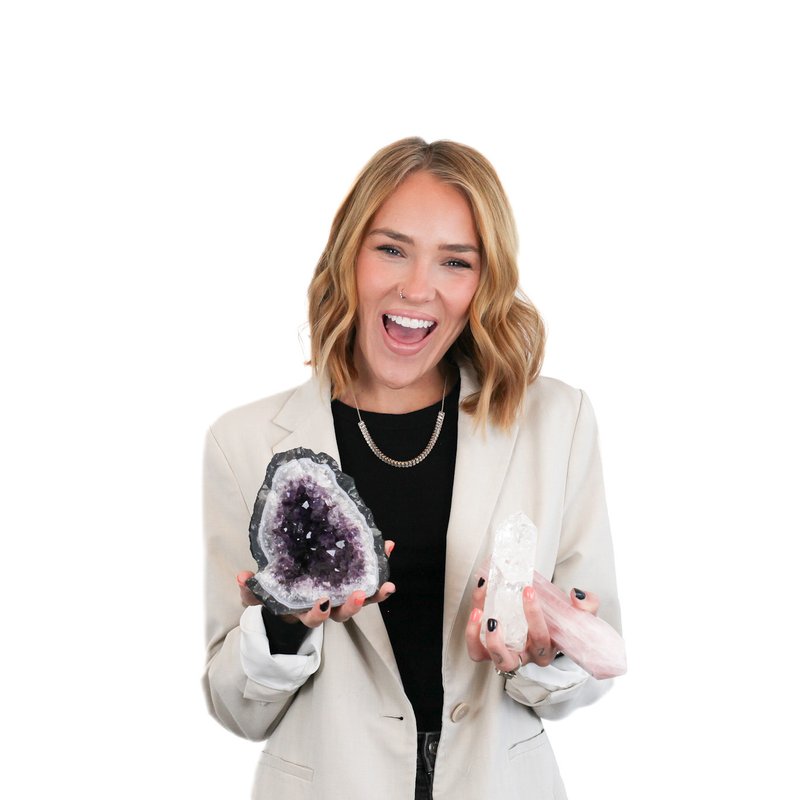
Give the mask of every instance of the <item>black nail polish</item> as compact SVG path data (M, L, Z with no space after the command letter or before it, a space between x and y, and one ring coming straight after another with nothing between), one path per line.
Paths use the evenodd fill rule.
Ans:
M328 609L331 601L327 600L320 604L320 611L325 612L327 612Z
M579 589L575 588L573 590L577 599L579 600L583 600L587 597L586 596L585 592Z
M485 579L482 577L480 577L477 585L479 589L480 588L485 584Z
M489 632L493 632L496 630L497 626L497 620L493 618L489 618L487 622L487 629Z

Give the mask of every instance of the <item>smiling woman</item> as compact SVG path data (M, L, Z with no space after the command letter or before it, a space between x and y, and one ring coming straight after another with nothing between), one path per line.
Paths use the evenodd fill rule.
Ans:
M206 688L211 711L228 729L251 739L268 739L256 778L254 797L429 799L433 796L558 798L566 796L540 719L564 714L597 698L608 687L555 650L538 598L530 585L519 594L529 633L521 651L505 645L502 621L482 618L487 585L482 572L497 525L514 512L523 512L538 526L537 571L571 592L571 603L584 614L597 613L619 629L614 571L593 413L584 393L539 375L544 337L540 316L518 288L514 221L500 182L486 158L462 144L404 139L378 152L364 168L336 215L309 290L313 377L306 385L226 414L212 426L207 440L205 481L209 619ZM269 457L296 448L329 453L352 478L387 542L392 577L370 597L356 590L343 601L322 595L308 609L283 617L274 615L247 589L249 504L258 493Z
M328 242L319 261L309 291L309 313L312 341L312 366L329 374L335 396L349 393L352 376L357 372L353 342L358 305L356 264L368 243L368 234L386 235L383 252L400 258L413 237L388 223L383 230L380 215L393 205L396 192L408 198L413 188L403 184L423 182L460 215L458 231L465 239L441 237L438 246L449 248L440 254L455 271L469 268L478 274L477 287L468 309L468 322L454 343L451 355L461 357L473 365L480 389L465 398L462 407L481 423L490 419L504 429L513 424L528 385L538 374L543 356L544 326L539 314L520 290L516 257L517 233L510 205L493 167L478 151L447 140L429 144L413 137L396 143L376 153L360 174L333 221ZM415 289L396 283L398 302ZM424 214L416 214L416 223L426 225ZM407 315L407 309L401 308L400 315Z

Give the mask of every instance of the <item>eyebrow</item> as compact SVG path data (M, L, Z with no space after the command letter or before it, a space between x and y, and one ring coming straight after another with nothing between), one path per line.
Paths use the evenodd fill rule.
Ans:
M406 235L388 228L377 228L370 231L366 236L382 235L393 240L412 245L414 244L413 239ZM479 249L473 245L467 244L441 244L438 249L442 251L462 253L471 253L480 254Z

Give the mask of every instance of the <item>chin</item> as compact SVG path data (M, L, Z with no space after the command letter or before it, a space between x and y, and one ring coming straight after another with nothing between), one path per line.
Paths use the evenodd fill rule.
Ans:
M394 371L387 374L376 371L374 374L377 381L381 383L388 388L395 390L400 390L413 387L423 379L425 373L420 373L416 371L412 374L406 373L399 373Z

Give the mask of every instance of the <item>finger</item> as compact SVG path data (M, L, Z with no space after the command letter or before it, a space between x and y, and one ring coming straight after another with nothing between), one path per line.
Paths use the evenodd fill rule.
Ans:
M598 596L591 592L585 591L575 588L570 591L570 598L573 606L590 613L596 616L600 604Z
M395 542L391 540L386 540L384 544L384 549L386 557L390 557L395 547Z
M501 623L497 620L491 618L486 621L486 638L485 646L489 656L498 670L511 672L520 666L520 657L518 653L506 647Z
M349 619L361 610L365 603L366 599L366 595L364 591L359 590L352 593L346 601L340 606L331 610L330 617L336 621L343 622Z
M538 598L532 586L527 586L523 591L523 608L528 626L528 638L526 648L528 659L540 666L546 666L550 664L555 654L555 649L552 643L549 630Z
M485 575L480 572L476 574L476 584L472 594L472 602L473 608L484 609L485 600L488 586Z
M391 582L384 582L376 593L366 600L364 604L379 603L385 600L393 594L396 590L395 584Z
M251 571L240 571L236 576L237 583L241 586L245 585L246 581L255 575L252 571Z
M262 601L247 587L246 582L249 578L253 577L254 573L250 571L243 571L237 574L236 578L240 593L241 602L243 606L260 605Z
M480 640L480 636L481 622L483 613L481 608L476 607L472 610L467 624L465 633L466 645L468 654L472 660L478 662L490 659L490 655Z
M308 611L297 615L296 619L309 628L314 628L318 627L328 619L331 613L331 606L329 598L322 598Z

